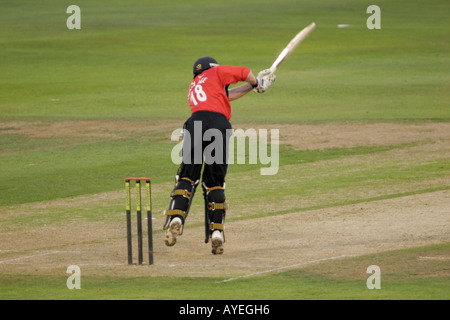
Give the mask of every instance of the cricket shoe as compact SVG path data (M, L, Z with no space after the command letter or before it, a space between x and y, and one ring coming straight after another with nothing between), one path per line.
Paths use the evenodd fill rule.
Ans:
M219 254L223 254L224 250L224 245L223 247L224 239L222 231L216 230L212 233L211 237L212 247L212 254L218 255Z
M173 246L176 244L177 236L182 234L182 221L180 218L176 217L171 220L171 221L168 229L165 236L165 244L168 246Z

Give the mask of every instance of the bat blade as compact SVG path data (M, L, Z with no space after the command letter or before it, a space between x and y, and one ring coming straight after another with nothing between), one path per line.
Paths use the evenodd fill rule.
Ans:
M306 37L315 29L316 25L314 22L313 22L298 33L296 35L283 50L279 55L270 68L271 73L274 73L277 69L280 64L289 56Z

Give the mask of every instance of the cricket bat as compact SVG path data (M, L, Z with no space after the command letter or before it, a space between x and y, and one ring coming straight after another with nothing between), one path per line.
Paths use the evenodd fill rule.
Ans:
M315 29L316 25L314 22L309 25L300 31L289 43L283 50L279 55L270 68L270 72L273 74L277 69L280 64L287 58L304 39Z

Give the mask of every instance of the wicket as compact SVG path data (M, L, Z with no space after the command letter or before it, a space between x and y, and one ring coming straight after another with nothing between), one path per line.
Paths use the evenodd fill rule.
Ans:
M137 223L138 249L138 263L139 265L143 264L143 254L142 231L141 198L141 181L145 181L146 187L146 196L147 218L148 240L149 265L153 265L153 248L152 225L152 214L151 191L151 179L143 177L137 178L132 177L128 178L125 178L126 204L126 213L127 235L127 242L128 264L133 264L132 245L131 208L131 198L130 181L135 181L136 185L136 201Z

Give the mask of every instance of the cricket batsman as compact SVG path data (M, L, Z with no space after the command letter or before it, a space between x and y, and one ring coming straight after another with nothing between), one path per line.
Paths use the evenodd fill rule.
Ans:
M227 207L225 199L225 179L228 167L228 141L231 135L232 127L229 121L231 117L231 109L230 102L240 98L252 90L257 93L263 93L270 87L277 77L268 69L261 71L256 78L249 68L240 66L219 65L216 60L210 57L201 57L193 65L193 80L189 87L187 97L192 113L183 126L182 160L176 176L175 186L171 194L169 209L165 211L166 219L163 229L166 230L165 243L169 247L175 245L177 237L182 235L184 227L195 191L200 182L200 176L205 206L205 242L212 241L212 254L222 254L224 250L224 224ZM208 129L214 129L220 131L222 138L221 150L217 150L223 157L209 162L205 150L212 141L205 141L204 134ZM246 82L239 86L229 89L230 85L240 82ZM200 156L198 151L202 150Z

